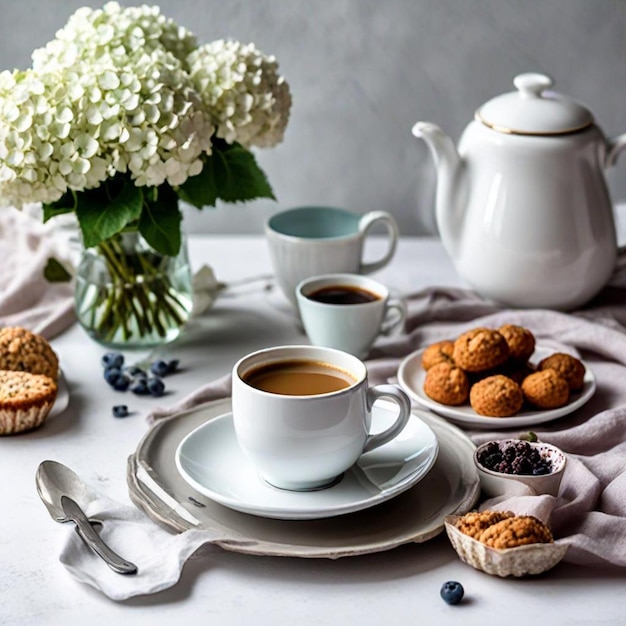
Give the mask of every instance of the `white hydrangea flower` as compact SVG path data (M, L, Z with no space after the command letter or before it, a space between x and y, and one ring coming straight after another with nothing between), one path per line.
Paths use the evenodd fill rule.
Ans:
M282 140L291 104L290 92L274 58L263 55L252 44L244 45L230 41L218 41L198 49L193 34L161 15L158 8L146 6L123 8L116 2L109 2L101 9L79 8L46 47L34 52L32 70L0 73L0 204L18 206L33 202L52 203L69 190L81 191L95 188L118 173L129 174L136 186L180 185L203 170L204 155L210 155L213 135L249 146L273 146Z
M205 104L213 116L213 121L217 128L217 135L229 143L238 142L245 146L271 147L281 142L288 122L291 104L291 96L288 84L278 72L278 65L274 57L263 55L252 43L244 45L236 41L219 40L198 48L187 57L189 72Z
M55 151L59 153L69 133L72 114L62 99L58 99L55 93L47 94L45 84L32 70L10 72L0 72L0 204L4 206L13 205L21 208L23 204L33 202L55 202L67 190L67 177L59 171L60 162L55 157Z
M56 70L60 67L73 67L79 59L94 61L100 59L103 55L112 57L118 67L123 67L128 56L140 50L148 54L157 49L164 49L180 61L184 61L188 54L196 48L196 38L192 33L161 14L157 6L144 6L124 8L117 2L109 2L101 9L93 9L86 7L77 10L69 19L65 27L58 31L55 38L46 47L32 52L33 68L38 72Z

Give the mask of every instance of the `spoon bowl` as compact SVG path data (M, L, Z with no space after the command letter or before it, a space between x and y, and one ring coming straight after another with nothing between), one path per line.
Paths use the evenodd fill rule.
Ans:
M38 467L35 478L36 488L41 499L53 519L61 523L73 521L76 525L79 534L86 544L90 548L104 560L111 569L120 574L137 574L137 566L122 558L103 542L100 536L94 529L91 522L85 514L83 509L98 496L69 468L58 462L48 460L42 462Z
M67 466L52 460L46 460L41 463L37 469L35 481L39 496L49 512L52 518L59 522L71 521L61 506L61 495L69 495L83 510L96 497L94 492Z

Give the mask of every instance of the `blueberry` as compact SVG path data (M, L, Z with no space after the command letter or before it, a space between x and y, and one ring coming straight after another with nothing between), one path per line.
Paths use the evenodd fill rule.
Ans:
M113 406L112 411L114 417L119 418L127 417L129 413L128 411L128 407L125 405L115 405L117 406Z
M109 385L114 386L117 380L122 376L122 372L117 368L113 367L109 367L104 370L104 378Z
M110 352L103 355L101 359L102 365L106 368L114 367L120 369L121 369L124 363L124 357L121 353L115 352Z
M138 395L147 395L150 393L148 389L147 378L142 377L138 377L133 380L130 385L130 391Z
M170 372L169 368L168 363L162 360L156 360L150 365L150 370L155 376L160 377L166 376Z
M464 595L464 589L460 582L454 581L448 581L443 584L440 591L440 595L445 602L451 605L458 604L462 599Z
M162 396L165 390L165 386L163 382L160 378L156 376L148 379L147 385L150 395L157 397Z
M172 359L174 360L170 360L167 364L168 368L168 373L173 373L177 371L180 363L179 359Z
M130 382L129 378L121 374L115 381L112 386L117 391L125 392L129 388Z
M124 367L122 371L133 379L137 377L142 377L147 378L147 373L141 367L134 365Z

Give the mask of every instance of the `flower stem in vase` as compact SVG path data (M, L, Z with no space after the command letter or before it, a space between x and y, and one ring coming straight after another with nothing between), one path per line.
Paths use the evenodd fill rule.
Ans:
M141 348L168 343L177 337L188 319L192 308L191 274L184 245L176 258L155 252L135 231L114 236L85 251L77 274L76 310L79 321L94 339L106 345L128 348Z

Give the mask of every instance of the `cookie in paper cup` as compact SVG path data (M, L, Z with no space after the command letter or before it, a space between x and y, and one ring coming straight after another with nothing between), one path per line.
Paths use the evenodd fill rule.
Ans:
M492 575L503 577L513 576L518 577L540 574L550 569L560 562L567 551L568 546L551 541L545 542L529 543L515 547L503 548L492 547L461 531L456 525L462 516L447 516L444 521L447 534L451 543L461 560L477 569ZM520 519L512 515L504 515L511 520Z

